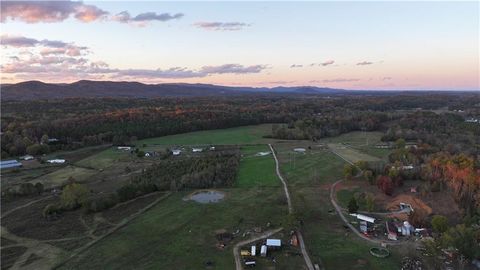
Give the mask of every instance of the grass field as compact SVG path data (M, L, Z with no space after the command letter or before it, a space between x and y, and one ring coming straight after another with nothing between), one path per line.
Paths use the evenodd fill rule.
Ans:
M278 144L276 148L281 164L281 170L289 184L294 207L303 223L304 236L308 250L314 263L321 261L327 269L398 269L399 262L401 255L392 249L392 256L386 259L373 258L369 253L369 249L372 245L357 237L343 227L343 223L335 213L329 199L329 188L332 183L343 177L342 172L345 162L328 150L307 150L306 155L296 155L295 162L293 162L291 150L296 144Z
M117 150L113 147L105 150L101 152L81 160L76 163L76 165L89 168L100 169L104 169L112 165L116 161L122 158L128 157L130 155L128 151Z
M275 173L275 163L272 155L271 154L264 156L255 156L259 152L269 152L270 150L267 145L253 145L249 146L242 146L241 149L243 156L241 160L239 173L237 177L236 186L239 187L271 186L279 186L280 183Z
M348 161L355 163L359 161L376 162L382 160L378 158L364 153L349 147L338 143L330 143L329 142L328 147Z
M200 131L174 135L139 140L136 144L139 145L145 144L176 145L184 145L207 144L219 145L224 144L249 144L266 143L273 140L264 138L262 136L271 134L271 124L262 124L264 125L247 126L225 129Z
M235 188L225 190L226 198L220 203L204 205L181 199L188 193L178 193L164 201L115 234L105 239L85 252L83 255L66 265L63 269L118 269L126 265L131 269L204 269L207 261L215 263L213 269L233 269L234 261L230 245L223 250L216 247L215 231L223 229L234 231L239 229L243 232L256 226L264 226L269 222L276 227L281 225L286 214L286 206L277 203L279 197L284 196L280 188Z
M87 169L69 165L53 172L42 176L28 182L34 183L41 182L45 188L50 188L58 186L62 186L68 179L69 177L73 177L76 181L80 182L84 182L86 180L90 177L97 173L95 170Z

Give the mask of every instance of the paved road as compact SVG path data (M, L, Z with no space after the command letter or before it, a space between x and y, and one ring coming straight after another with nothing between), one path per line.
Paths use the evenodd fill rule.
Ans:
M278 177L281 181L283 185L285 193L287 199L289 214L293 214L293 209L287 184L283 177L282 176L279 169L279 162L276 155L274 150L271 144L268 144L270 148L276 164L276 173ZM299 229L297 232L298 239L300 244L300 248L305 261L306 265L309 270L315 270L315 269L307 252L306 247L301 233Z
M235 258L236 270L243 270L241 257L239 251L240 247L259 240L270 236L283 230L283 228L277 228L279 229L271 230L267 231L262 234L240 242L235 245L233 249L233 253Z

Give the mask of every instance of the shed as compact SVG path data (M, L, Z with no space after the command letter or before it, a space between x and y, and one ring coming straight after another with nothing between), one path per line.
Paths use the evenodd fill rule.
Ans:
M118 146L117 149L119 150L130 151L132 147L128 146Z
M279 239L267 239L266 241L266 245L269 247L281 247L281 240Z
M5 169L10 168L21 167L22 165L22 163L21 163L16 160L5 160L0 162L0 169Z
M201 152L204 150L201 148L192 148L192 152L196 153L197 152Z
M357 217L357 219L371 223L374 223L375 222L375 218L367 216L360 214L351 214L349 215Z
M33 160L35 158L33 156L29 155L24 155L26 156L21 156L19 159L27 161L29 160Z
M306 151L306 149L304 148L294 148L293 151L300 153L305 153Z
M266 245L262 245L261 248L261 249L260 253L262 257L266 257L267 253L267 247Z
M257 246L253 245L251 247L251 253L250 251L251 255L252 256L256 256L256 247Z
M173 155L175 156L180 155L181 151L180 149L174 149L172 150L171 150Z
M64 159L50 159L52 160L47 160L47 163L56 164L62 164L66 162L66 160Z

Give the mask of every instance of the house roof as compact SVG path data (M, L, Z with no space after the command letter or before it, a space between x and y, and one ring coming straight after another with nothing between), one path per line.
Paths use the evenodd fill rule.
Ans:
M18 167L22 166L22 163L21 163L16 160L8 160L6 161L1 161L0 164L0 168L3 169L9 168Z

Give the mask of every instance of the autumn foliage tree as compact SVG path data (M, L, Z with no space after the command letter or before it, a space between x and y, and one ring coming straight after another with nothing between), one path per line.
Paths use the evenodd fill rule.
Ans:
M376 182L379 189L387 195L389 196L393 195L394 189L394 184L392 180L389 176L382 175L378 177Z

